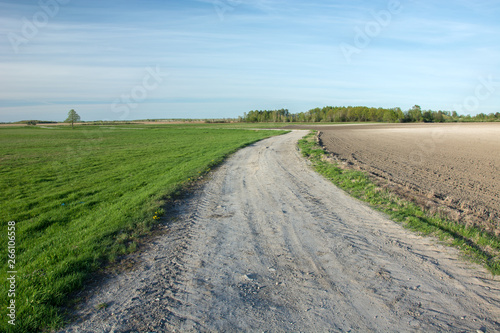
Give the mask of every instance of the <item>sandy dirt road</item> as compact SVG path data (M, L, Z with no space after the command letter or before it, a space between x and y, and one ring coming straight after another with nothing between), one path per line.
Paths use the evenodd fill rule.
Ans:
M307 132L295 131L289 134L265 140L239 151L217 170L199 192L178 208L176 220L169 225L169 232L153 241L135 269L111 278L94 290L94 295L78 312L83 319L67 327L64 332L265 331L420 332L440 331L463 332L487 332L500 331L500 282L480 267L460 260L456 250L442 246L434 240L414 235L341 191L310 169L297 150L295 142Z

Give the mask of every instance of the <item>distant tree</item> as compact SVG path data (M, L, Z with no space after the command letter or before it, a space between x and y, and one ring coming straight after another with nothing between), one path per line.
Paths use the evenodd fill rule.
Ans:
M405 115L401 109L402 108L397 107L393 109L396 114L396 121L400 123L404 122Z
M249 122L349 122L363 122L367 121L380 122L434 122L465 121L500 121L500 112L485 114L479 114L473 117L469 116L459 116L456 111L444 111L422 110L419 105L415 105L407 111L403 112L399 107L390 108L358 106L328 106L321 108L317 107L304 112L294 113L290 113L288 109L270 110L254 110L244 114L244 116L238 121Z
M72 128L74 128L74 122L76 122L80 121L81 118L80 117L73 108L68 113L68 118L64 121L67 122L71 122Z
M437 111L439 112L434 112L432 116L433 116L433 122L443 122L445 121L445 117L446 113L441 111Z
M431 110L427 110L422 113L422 120L425 122L432 122L433 120L433 114Z
M414 105L411 109L407 111L408 118L410 122L419 122L423 120L421 108L419 105Z
M393 110L389 110L389 109L385 111L383 117L384 122L395 122L397 119L397 113Z

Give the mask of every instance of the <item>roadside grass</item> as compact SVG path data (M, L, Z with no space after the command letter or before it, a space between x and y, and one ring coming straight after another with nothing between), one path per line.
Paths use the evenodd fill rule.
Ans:
M430 213L411 201L405 200L386 189L382 189L370 180L366 173L359 171L340 168L336 165L322 159L327 153L316 143L314 131L299 141L298 145L303 155L309 159L316 171L356 198L366 202L378 210L388 215L395 221L412 230L427 235L434 235L449 245L457 247L470 259L483 265L494 275L500 274L500 238L474 227L467 227L435 214Z
M81 288L92 273L115 261L119 256L135 251L140 240L160 223L166 201L180 193L184 187L202 177L226 157L240 148L267 137L284 133L279 131L220 129L210 126L153 126L128 124L121 126L79 126L74 128L58 127L51 129L32 127L6 127L0 129L0 186L1 218L2 230L0 234L4 248L1 252L0 292L2 300L0 332L27 332L46 331L62 327L64 315L61 309L69 303L69 294ZM16 326L8 325L7 305L11 298L8 294L7 272L15 270L7 266L7 223L15 220L15 269L17 273L15 290Z

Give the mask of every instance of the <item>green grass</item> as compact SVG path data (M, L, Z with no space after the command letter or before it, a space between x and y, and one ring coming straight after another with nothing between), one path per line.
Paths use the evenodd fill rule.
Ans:
M53 329L62 326L64 315L60 310L68 304L68 296L83 285L91 273L116 260L119 256L136 250L138 241L158 224L167 200L178 193L189 183L199 178L237 149L261 139L284 132L225 129L220 125L174 125L152 126L127 124L120 126L80 126L75 128L57 127L50 129L35 127L0 128L0 189L2 231L0 235L5 248L1 252L1 283L0 292L2 299L0 331L30 332ZM7 324L6 305L8 301L7 266L7 221L16 221L16 327Z
M500 274L500 238L474 227L467 227L427 211L423 209L415 203L402 199L388 190L382 189L370 180L366 173L354 170L340 168L336 165L324 160L323 156L327 154L315 141L315 134L311 133L299 141L299 146L304 156L310 159L316 171L353 196L368 203L374 208L387 214L395 221L415 231L428 235L433 235L449 244L458 248L469 258L484 265L494 275Z

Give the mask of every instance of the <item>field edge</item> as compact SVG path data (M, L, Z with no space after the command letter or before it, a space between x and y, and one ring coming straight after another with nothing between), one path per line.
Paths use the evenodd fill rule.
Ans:
M500 275L500 238L474 227L467 227L445 218L429 211L387 189L376 184L369 178L366 172L342 168L328 156L331 155L320 146L318 136L319 132L312 131L308 135L304 136L297 144L303 156L310 162L313 169L352 196L368 204L373 208L389 216L392 220L413 231L423 234L437 237L447 245L458 248L466 259L481 264L494 275Z

